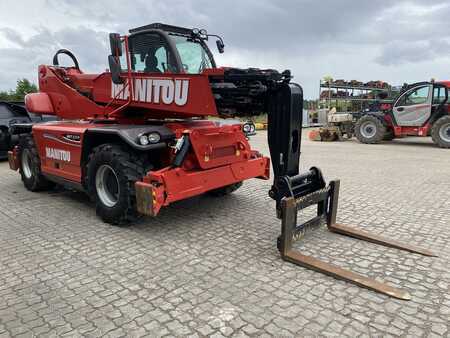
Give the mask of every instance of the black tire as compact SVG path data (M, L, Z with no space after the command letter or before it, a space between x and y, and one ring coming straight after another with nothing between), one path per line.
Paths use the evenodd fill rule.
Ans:
M381 142L384 138L386 134L386 127L382 120L376 116L370 115L365 115L359 119L356 123L355 128L355 135L358 140L362 143L371 144L375 144Z
M390 130L386 132L384 137L383 138L384 141L392 141L395 137L394 131Z
M141 179L146 173L144 161L134 153L118 145L112 144L104 144L94 148L89 157L87 167L86 185L89 194L96 204L96 213L104 222L116 225L126 225L138 219L140 215L137 211L136 202L135 182Z
M240 188L243 184L243 182L242 181L230 185L209 191L207 193L212 196L217 197L221 197L232 193Z
M19 171L23 182L25 187L29 190L34 192L39 191L46 190L52 187L54 184L46 179L41 172L41 164L38 152L32 135L27 135L21 137L19 141L19 154L18 154L20 161Z
M431 131L431 135L433 142L437 145L442 148L450 148L450 115L449 115L439 118L433 125Z

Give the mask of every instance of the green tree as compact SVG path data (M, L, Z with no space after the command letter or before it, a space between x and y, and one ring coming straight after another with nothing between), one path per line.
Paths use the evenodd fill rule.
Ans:
M303 108L306 109L312 110L317 109L319 104L319 100L309 100L305 99L304 101Z
M16 86L15 90L5 91L1 91L0 94L0 101L23 101L26 94L31 93L37 92L38 90L37 86L27 79L23 78L18 80Z
M22 101L27 93L34 93L38 91L37 86L31 82L27 79L24 78L17 81L17 83L16 88L13 95L15 100Z
M10 101L10 93L5 91L0 91L0 101Z

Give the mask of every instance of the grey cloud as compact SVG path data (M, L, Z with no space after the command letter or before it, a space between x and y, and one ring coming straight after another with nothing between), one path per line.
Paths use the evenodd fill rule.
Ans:
M0 48L0 68L2 71L0 74L0 83L9 83L11 88L16 80L23 77L31 78L36 82L38 64L50 64L53 56L56 51L61 48L66 48L74 51L83 69L92 72L98 72L106 69L107 41L108 36L107 32L99 32L83 27L77 27L75 28L68 28L53 32L46 28L39 28L36 34L25 40L19 32L10 29L6 30L2 29L0 32L7 40L16 45L16 47L10 48ZM61 62L70 63L70 60L61 58Z
M223 35L228 46L235 49L252 50L256 52L275 51L282 57L288 53L302 53L322 50L322 46L338 43L362 48L366 45L374 45L384 46L393 40L408 41L415 41L446 33L450 14L450 3L444 0L423 2L418 0L402 1L381 0L375 1L365 1L343 0L339 1L293 0L276 1L266 0L254 0L244 1L176 0L168 2L152 1L135 1L131 3L120 1L96 1L80 0L76 2L68 0L45 0L56 10L111 28L124 32L129 28L157 21L192 27L198 26Z
M338 38L347 41L352 39L352 35L358 27L362 27L366 22L371 20L386 7L393 3L387 0L361 2L356 6L354 0L328 1L305 0L301 1L289 0L276 2L269 0L229 1L212 1L208 0L159 2L135 1L130 5L125 2L110 2L100 10L100 2L95 2L82 0L75 3L68 0L47 0L55 8L90 21L96 21L101 20L104 25L125 31L131 27L146 24L150 22L159 21L185 26L206 28L210 31L221 34L232 44L239 48L245 48L262 50L275 48L294 49L307 45L332 41ZM111 10L115 12L117 16L109 14Z
M6 39L10 42L19 47L23 48L25 45L25 41L24 41L22 36L16 31L10 28L1 28L0 30L0 34L3 34Z
M450 48L449 40L439 39L437 40L427 40L406 42L396 41L389 43L384 47L382 53L376 58L376 62L387 66L398 65L404 63L411 63L422 62L436 59L437 58L449 58Z

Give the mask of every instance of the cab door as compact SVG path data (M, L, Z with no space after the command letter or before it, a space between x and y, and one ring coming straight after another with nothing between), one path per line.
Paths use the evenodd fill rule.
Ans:
M432 116L438 115L439 116L447 111L448 93L448 89L445 85L441 84L434 84L433 93L432 103L432 107L431 112Z
M408 90L400 96L394 104L393 114L398 126L422 126L430 118L432 110L433 92L433 84L423 84Z

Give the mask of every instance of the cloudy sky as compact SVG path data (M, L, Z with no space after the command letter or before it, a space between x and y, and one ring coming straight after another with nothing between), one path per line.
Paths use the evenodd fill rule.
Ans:
M49 64L55 51L60 48L70 49L78 58L82 69L86 72L101 72L107 67L108 41L108 32L125 33L128 29L154 22L161 22L183 26L206 28L209 32L223 35L226 47L225 54L215 56L219 65L283 69L291 69L297 82L303 86L307 98L317 98L319 80L327 75L337 78L354 79L365 81L381 79L396 84L426 80L450 78L450 1L354 0L246 0L232 1L190 0L117 0L0 0L0 90L13 88L17 79L25 77L36 81L37 65L44 63Z

